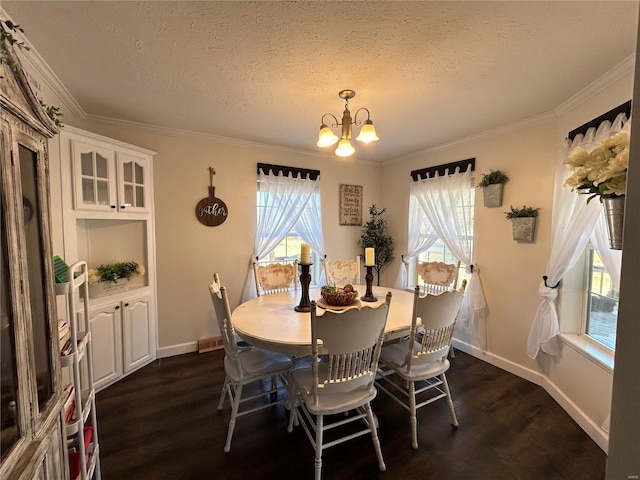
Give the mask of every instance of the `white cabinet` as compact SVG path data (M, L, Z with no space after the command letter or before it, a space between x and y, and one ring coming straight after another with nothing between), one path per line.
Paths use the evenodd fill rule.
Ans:
M91 334L94 339L94 380L97 390L104 388L155 359L155 348L152 342L154 335L154 305L151 295L128 296L122 293L121 300L90 309L89 320Z
M152 336L152 326L151 322L153 305L150 296L140 296L126 299L122 303L123 349L123 364L124 373L129 373L150 362L155 358L155 352L149 340Z
M92 309L89 314L89 327L94 341L93 360L95 389L99 390L121 378L123 370L122 347L122 331L120 309L120 304L110 304L103 307Z
M151 165L149 159L126 151L118 150L108 143L95 141L90 143L70 137L70 145L72 160L73 190L73 209L80 210L132 212L148 212L150 203L148 192L150 188L150 171Z
M155 360L157 348L155 229L153 185L153 158L155 152L66 125L57 140L50 142L52 178L60 182L59 197L54 194L53 203L59 206L54 213L54 250L69 263L85 259L90 269L106 264L132 260L145 268L145 273L129 281L128 291L89 299L89 323L94 343L93 366L96 390L100 390L139 368Z

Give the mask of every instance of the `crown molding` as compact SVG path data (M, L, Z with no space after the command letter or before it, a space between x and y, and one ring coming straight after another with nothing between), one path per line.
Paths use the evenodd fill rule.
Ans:
M329 153L319 152L303 149L263 143L206 133L172 128L148 124L93 115L85 115L84 121L100 125L110 125L125 128L135 128L146 131L152 134L182 138L196 138L212 140L217 143L255 149L292 153L300 155L310 156L337 161L336 157ZM382 165L378 162L363 160L356 157L351 157L348 162L354 163L372 165Z
M553 110L559 116L565 115L608 87L625 75L634 73L635 67L635 61L636 55L634 53L615 66L606 73L592 82Z
M511 123L456 139L446 142L421 150L402 155L380 163L385 166L399 163L415 155L421 155L437 151L444 150L474 142L484 139L503 135L511 131L533 126L551 120L558 118L554 112L547 112L542 114L516 121Z

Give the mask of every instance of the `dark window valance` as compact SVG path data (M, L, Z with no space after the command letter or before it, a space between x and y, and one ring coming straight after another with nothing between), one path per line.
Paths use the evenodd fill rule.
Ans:
M257 173L279 175L281 171L284 176L289 176L290 172L295 177L299 176L302 178L307 178L311 180L317 180L320 175L320 171L318 170L305 169L301 168L259 163L257 163Z
M469 165L471 165L471 170L475 172L475 158L472 158L460 161L412 171L410 175L411 175L413 181L417 181L419 180L434 177L438 172L438 175L443 176L447 174L446 172L448 169L448 174L454 174L457 167L459 167L460 171L466 171Z
M585 135L589 128L596 128L603 122L607 120L613 122L618 115L624 112L628 119L631 115L631 109L632 101L630 100L623 104L590 121L575 129L569 132L567 136L569 140L572 140L579 134Z

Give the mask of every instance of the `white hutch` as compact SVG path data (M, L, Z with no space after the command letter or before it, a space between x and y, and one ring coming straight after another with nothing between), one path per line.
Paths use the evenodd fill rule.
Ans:
M60 182L59 198L53 198L58 207L54 214L54 229L62 228L62 246L54 242L54 248L63 249L57 252L69 264L85 260L89 268L121 261L134 261L145 267L145 274L130 280L126 291L89 299L89 322L93 345L93 368L96 391L100 390L155 359L157 347L155 234L152 160L155 152L65 125L57 137L49 142L52 168L60 169L54 177Z

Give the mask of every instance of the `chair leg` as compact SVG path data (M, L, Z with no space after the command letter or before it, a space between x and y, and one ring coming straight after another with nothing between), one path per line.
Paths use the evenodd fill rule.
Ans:
M378 458L379 466L380 471L386 471L386 466L383 459L380 443L377 433L376 426L376 421L373 412L371 408L370 403L366 403L365 407L368 418L368 422L370 429L374 446Z
M278 381L277 376L272 376L271 379L270 386L270 390L275 390L277 386ZM275 391L270 394L270 401L273 402L277 400L278 393L279 392Z
M235 391L235 396L233 399L231 417L229 422L229 426L228 431L224 452L227 453L230 451L231 442L234 430L239 408L240 401L242 393L243 385L238 385Z
M315 458L315 480L321 480L322 457L323 443L323 415L317 415L316 420Z
M417 420L416 403L415 382L411 381L409 383L409 391L410 413L410 418L412 438L412 448L416 449L418 448L417 435Z
M290 411L290 415L287 430L288 432L292 432L294 425L297 426L299 423L297 413L298 399L295 390L294 383L288 372L287 375L287 387L288 399L285 405Z
M453 345L451 345L450 348L450 357L453 359L455 359L455 353Z
M455 412L450 391L446 377L446 375L442 372L441 378L445 392L447 396L447 400L451 415L452 419L452 424L457 428L459 424Z
M218 412L219 411L223 409L224 400L227 393L227 391L229 387L229 379L228 375L224 377L226 378L225 379L220 397L217 408Z

